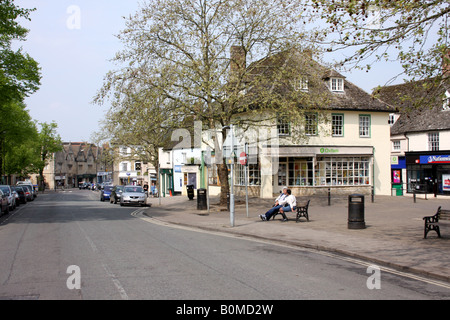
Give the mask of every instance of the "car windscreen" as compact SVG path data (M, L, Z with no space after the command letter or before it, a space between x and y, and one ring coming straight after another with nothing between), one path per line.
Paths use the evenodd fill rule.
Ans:
M113 187L114 186L104 186L104 191L111 191Z
M8 187L4 187L0 186L0 191L1 189L3 193L8 195L10 191Z
M143 191L142 187L125 187L124 190L125 193L144 193L144 189Z

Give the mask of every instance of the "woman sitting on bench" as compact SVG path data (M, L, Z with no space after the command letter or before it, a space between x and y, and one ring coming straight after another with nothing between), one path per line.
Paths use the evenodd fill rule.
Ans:
M287 192L288 196L280 203L282 206L279 210L280 213L283 217L283 221L287 221L287 216L286 218L285 212L290 212L296 210L297 202L296 203L296 198L295 196L291 194L291 189L287 189Z

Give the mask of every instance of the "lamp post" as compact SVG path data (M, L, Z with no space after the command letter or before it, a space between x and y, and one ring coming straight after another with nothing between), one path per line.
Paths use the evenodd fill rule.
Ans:
M230 126L226 126L222 128L225 129L230 129L231 133L231 147L230 160L229 158L231 169L231 174L230 181L231 179L230 185L231 183L230 190L230 223L231 227L234 227L235 223L235 215L234 194L234 160L235 156L234 149L234 133L233 126L231 123Z

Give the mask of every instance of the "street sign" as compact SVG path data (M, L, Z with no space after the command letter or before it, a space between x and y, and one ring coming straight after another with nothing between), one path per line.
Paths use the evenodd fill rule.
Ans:
M248 158L246 153L244 152L243 151L240 155L240 160L239 158L241 165L242 165L246 166L248 161Z

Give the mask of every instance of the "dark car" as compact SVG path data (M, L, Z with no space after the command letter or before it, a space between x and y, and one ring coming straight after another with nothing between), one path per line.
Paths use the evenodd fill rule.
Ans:
M27 201L34 201L33 191L32 190L32 186L30 185L22 184L24 185L20 185L23 189L24 190Z
M101 190L101 194L100 199L102 201L109 200L111 195L111 193L113 186L107 185L108 186L103 186L105 187Z
M0 215L4 214L2 213L9 214L9 208L8 199L7 195L0 190Z
M82 189L89 189L90 184L85 182L83 183L79 183L79 187L80 191Z
M24 188L20 186L15 186L14 189L18 196L17 203L19 203L23 204L27 203L27 199L26 197Z
M120 202L121 197L124 187L125 186L118 185L116 186L114 186L111 192L110 201L110 203L114 203L115 204L119 202Z

